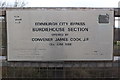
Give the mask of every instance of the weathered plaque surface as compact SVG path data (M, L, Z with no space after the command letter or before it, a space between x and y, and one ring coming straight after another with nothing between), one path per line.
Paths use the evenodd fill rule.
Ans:
M6 12L7 16L7 32L8 54L8 61L89 61L87 60L92 61L98 60L96 61L107 60L112 60L113 50L113 35L114 15L114 11L113 11L109 9L74 9L76 10L69 9L63 10L65 9L58 9L46 10L42 9L44 10L9 10Z

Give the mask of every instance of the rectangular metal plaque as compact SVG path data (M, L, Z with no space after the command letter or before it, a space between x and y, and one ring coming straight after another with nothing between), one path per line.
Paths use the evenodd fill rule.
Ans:
M113 35L114 15L114 11L113 11L109 9L78 9L74 10L70 9L63 10L65 9L58 9L60 10L54 9L50 10L50 9L46 10L42 9L44 10L9 10L5 13L7 13L7 40L8 48L7 52L8 56L8 61L83 61L108 60L112 60L113 56Z

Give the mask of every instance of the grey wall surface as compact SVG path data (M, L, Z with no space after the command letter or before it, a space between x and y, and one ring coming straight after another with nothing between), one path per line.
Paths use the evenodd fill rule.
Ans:
M7 59L3 59L5 60L2 60L2 76L3 78L7 78L16 79L16 78L23 79L28 79L28 78L32 80L33 78L42 79L61 79L77 79L86 78L88 79L86 80L95 78L98 79L108 79L106 78L113 79L119 79L120 77L120 61L116 60L112 61L65 61L67 62L61 61L41 61L43 62L35 61L30 61L24 62L26 61L20 62L15 61L11 62L7 61ZM7 50L7 35L5 23L2 27L2 41L2 46L0 47L2 51L2 56L3 54L6 58L7 56L6 52ZM5 14L3 14L3 17L5 17ZM119 47L120 46L117 46L117 50ZM4 21L3 22L4 24Z

